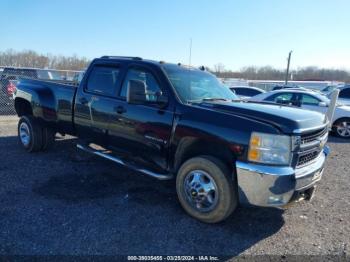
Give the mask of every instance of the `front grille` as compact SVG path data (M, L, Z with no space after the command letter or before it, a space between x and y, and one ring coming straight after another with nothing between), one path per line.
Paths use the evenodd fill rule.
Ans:
M324 136L328 131L327 127L324 128L311 133L302 135L301 138L301 145L311 143L318 140L320 138Z
M318 157L322 151L324 143L327 138L326 133L327 135L328 129L327 127L323 128L315 131L311 133L303 134L301 135L300 150L297 154L298 155L297 162L297 167L304 166L318 158Z
M314 160L319 156L320 152L319 150L315 151L314 151L310 153L304 154L306 155L299 156L299 157L298 161L297 166L302 166L308 163L313 161Z

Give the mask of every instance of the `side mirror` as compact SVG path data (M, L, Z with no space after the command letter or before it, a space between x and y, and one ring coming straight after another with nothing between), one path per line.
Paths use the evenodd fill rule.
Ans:
M147 92L147 88L145 82L138 80L129 80L127 90L127 102L131 104L157 104L162 107L168 104L168 97L161 92L154 93L150 92Z
M146 93L146 86L144 82L139 80L129 80L127 88L127 102L131 104L144 104L147 102Z
M327 103L325 102L319 102L319 106L322 107L328 107Z
M168 104L168 96L164 95L162 92L158 92L160 93L157 93L157 97L156 102L161 105L165 105Z

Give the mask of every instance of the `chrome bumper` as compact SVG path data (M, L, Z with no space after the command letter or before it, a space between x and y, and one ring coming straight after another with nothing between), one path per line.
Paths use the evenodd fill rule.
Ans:
M295 169L291 167L284 167L261 165L243 162L238 161L236 164L239 196L240 203L244 205L265 206L281 206L290 202L294 193L300 191L308 189L321 179L325 161L329 151L328 147L325 147L323 151L317 159L312 163L303 167Z

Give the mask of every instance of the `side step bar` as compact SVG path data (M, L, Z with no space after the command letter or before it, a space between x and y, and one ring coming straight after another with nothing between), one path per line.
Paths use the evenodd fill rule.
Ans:
M89 153L94 154L112 161L127 167L131 169L142 173L160 180L169 180L173 178L173 174L160 174L147 170L143 168L139 168L126 162L119 158L111 155L102 151L93 149L89 146L86 146L81 144L77 144L77 148Z

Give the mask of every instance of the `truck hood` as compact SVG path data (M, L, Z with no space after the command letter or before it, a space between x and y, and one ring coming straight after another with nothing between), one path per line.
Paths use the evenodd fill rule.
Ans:
M327 122L325 115L318 112L310 111L288 106L278 105L270 103L248 102L236 102L211 101L199 104L204 107L208 107L214 110L249 118L270 124L274 126L284 133L289 134L298 132L295 130L306 130L324 126Z

